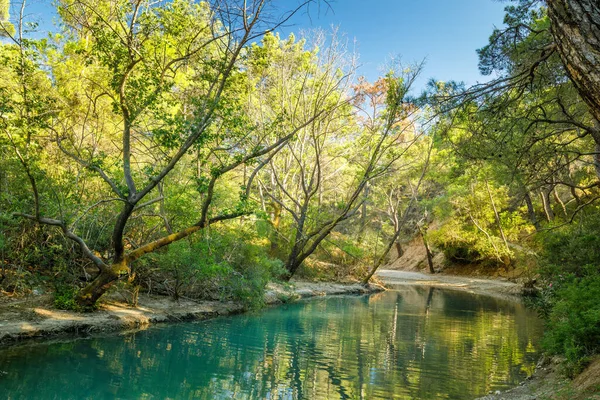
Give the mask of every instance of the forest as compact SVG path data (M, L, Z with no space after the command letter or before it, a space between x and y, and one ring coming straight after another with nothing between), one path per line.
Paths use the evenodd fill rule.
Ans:
M300 280L369 283L393 256L399 256L416 237L426 246L428 274L444 269L432 261L438 255L465 274L476 269L492 276L503 270L530 289L528 302L545 321L543 348L547 354L561 356L566 373L575 377L600 351L600 54L600 5L594 0L507 0L503 25L490 32L488 44L477 50L480 71L490 79L475 85L431 80L424 91L415 89L415 81L422 77L424 62L391 62L378 80L370 81L360 75L358 56L339 29L316 29L283 37L277 30L310 7L343 7L339 3L305 0L286 10L273 1L109 0L56 0L57 29L45 34L25 11L25 2L0 0L0 296L29 296L52 292L55 308L91 313L107 294L120 290L135 305L140 292L197 300L233 300L251 308L260 308L267 283Z

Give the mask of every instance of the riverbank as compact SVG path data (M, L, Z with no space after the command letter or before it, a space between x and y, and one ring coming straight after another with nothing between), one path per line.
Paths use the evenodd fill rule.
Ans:
M22 297L22 298L0 297L0 346L6 345L27 340L53 338L64 336L80 336L141 329L156 323L202 320L218 316L240 313L245 309L240 303L211 301L194 301L187 299L174 300L163 296L151 296L140 294L138 305L134 307L124 302L111 298L102 302L96 312L82 313L58 310L53 307L51 295ZM269 284L266 291L264 300L267 306L309 297L351 294L357 295L380 292L386 289L378 285L362 286L357 284L316 283L308 282L295 282L291 285Z
M430 286L447 289L468 291L468 292L506 298L520 302L523 290L523 286L504 278L498 279L487 279L464 276L459 276L440 274L427 274L419 272L399 270L393 270L383 269L376 272L376 276L389 288L393 288L405 285L417 285Z
M564 399L577 400L600 400L600 358L597 358L589 364L587 368L574 379L570 380L560 373L560 360L556 359L550 359L544 357L539 362L533 375L516 387L500 393L495 393L482 397L476 400L560 400Z

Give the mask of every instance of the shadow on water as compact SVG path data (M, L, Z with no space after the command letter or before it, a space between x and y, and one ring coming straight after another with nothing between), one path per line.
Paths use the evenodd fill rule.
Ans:
M370 296L324 298L268 309L258 313L220 318L208 321L157 327L127 335L5 349L0 354L0 391L8 399L58 398L63 399L108 398L137 399L194 398L209 399L466 399L516 385L534 370L542 324L533 313L520 304L484 296L424 287L408 287Z

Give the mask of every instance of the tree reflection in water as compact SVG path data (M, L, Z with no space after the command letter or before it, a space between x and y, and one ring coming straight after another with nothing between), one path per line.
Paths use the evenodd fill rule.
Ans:
M534 314L519 304L488 297L424 287L407 287L403 290L362 297L324 298L282 306L255 313L200 322L158 327L128 335L6 349L0 353L0 368L8 373L0 376L0 391L12 399L58 398L225 399L466 399L515 385L533 371L537 354L537 340L541 334L541 324Z

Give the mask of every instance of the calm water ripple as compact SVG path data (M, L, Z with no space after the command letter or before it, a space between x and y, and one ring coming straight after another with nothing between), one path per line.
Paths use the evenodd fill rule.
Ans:
M193 323L160 326L128 335L16 347L0 351L0 393L6 399L344 399L467 399L513 386L532 372L537 358L541 324L534 314L521 305L488 297L424 287L407 287L402 290L361 297L323 298L264 310L260 312Z

